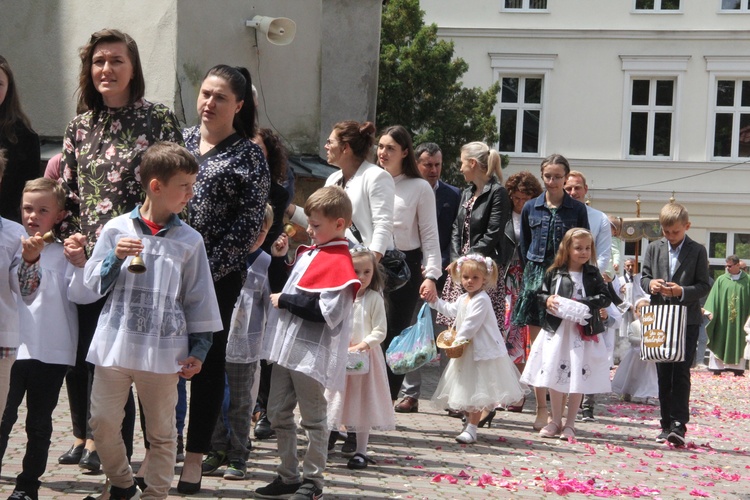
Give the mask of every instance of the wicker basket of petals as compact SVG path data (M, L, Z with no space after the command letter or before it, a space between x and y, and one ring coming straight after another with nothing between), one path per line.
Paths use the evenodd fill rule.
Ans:
M436 340L436 346L441 349L443 349L449 358L460 358L464 352L464 348L470 343L470 340L463 340L456 343L456 332L452 327L447 330L445 330L439 334Z

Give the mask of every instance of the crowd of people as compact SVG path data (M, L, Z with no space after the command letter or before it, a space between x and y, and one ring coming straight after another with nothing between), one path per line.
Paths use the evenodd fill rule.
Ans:
M542 160L539 176L525 170L504 180L500 154L480 141L462 146L459 169L467 185L463 190L441 181L442 152L436 143L413 145L410 133L398 124L377 131L371 122L343 121L335 124L325 145L328 163L339 169L300 206L292 205L294 182L287 170L284 146L272 131L258 128L254 89L247 69L218 64L203 76L196 105L200 124L183 129L169 108L144 100L145 82L136 42L125 33L107 28L93 34L81 51L78 113L65 130L63 150L40 178L39 140L23 112L10 65L0 55L0 408L0 460L25 396L27 449L11 498L36 500L48 459L53 413L65 381L73 430L71 447L57 462L105 473L108 482L101 499L166 498L173 480L175 462L184 461L176 490L185 496L199 493L202 476L225 466L225 480L246 478L254 419L256 438L276 438L280 463L275 481L256 490L256 498L313 499L322 496L327 455L341 438L349 469L363 469L374 463L368 452L369 432L395 429L395 413L418 413L421 393L420 369L395 374L383 354L413 319L422 300L432 308L436 331L447 328L459 355L441 354L442 374L431 403L464 421L455 441L471 445L499 410L521 412L533 390L535 417L532 427L541 438L576 439L576 420L594 420L596 395L614 391L626 398L658 398L661 410L659 441L683 447L689 419L690 373L703 327L712 352L712 370L745 373L744 331L750 329L750 280L734 255L702 308L711 287L705 248L686 236L690 223L686 208L672 202L659 213L664 238L648 245L639 274L632 259L621 262L618 220L584 204L587 178L558 153ZM641 309L648 304L677 304L687 306L685 360L657 364L639 359ZM312 245L299 247L291 259L284 219L304 227ZM147 450L136 473L130 465L138 413ZM297 453L297 407L308 442L301 470ZM409 277L394 286L381 264L388 259ZM610 382L616 344L621 336L631 342Z

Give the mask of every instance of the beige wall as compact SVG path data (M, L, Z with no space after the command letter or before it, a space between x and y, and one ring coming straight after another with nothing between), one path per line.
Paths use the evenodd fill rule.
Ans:
M197 122L195 103L201 78L212 65L223 63L247 67L260 94L260 126L273 126L289 141L293 153L320 153L332 123L342 119L374 119L377 78L381 3L377 0L179 0L0 0L0 52L10 61L18 80L24 108L40 136L61 137L68 122L75 114L75 94L80 66L78 50L93 32L104 27L118 28L130 34L138 43L144 68L147 99L162 103L173 109L184 123L191 125ZM245 21L256 15L292 18L297 24L296 38L289 46L274 46L254 30L245 26Z

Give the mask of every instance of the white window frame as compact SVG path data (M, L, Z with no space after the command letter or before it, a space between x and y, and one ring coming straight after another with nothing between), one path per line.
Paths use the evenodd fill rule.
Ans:
M684 3L688 0L680 0L680 5L679 9L670 9L662 10L661 5L663 0L654 0L654 9L637 9L636 4L637 0L632 0L632 7L631 12L638 14L683 14Z
M709 74L708 105L708 123L706 152L707 160L712 161L744 160L748 157L739 157L739 145L736 134L732 137L732 144L730 157L722 157L714 156L714 148L717 107L716 103L717 81L722 80L750 80L750 56L705 56L707 70ZM737 130L739 126L739 115L743 109L737 106L732 106L734 115L733 120L733 130ZM723 106L721 111L727 111ZM739 93L735 97L739 99Z
M711 235L718 234L726 235L727 244L726 251L726 255L721 257L709 257L709 265L716 266L725 265L727 256L728 257L736 254L735 247L735 234L750 234L750 230L729 230L725 231L717 230L719 231L712 230L708 232L706 243L706 248L708 252L711 242ZM741 260L747 260L747 257L740 256Z
M722 0L718 0L718 7L717 9L719 13L724 14L750 14L750 0L741 0L740 7L739 9L726 9L722 7Z
M549 13L549 3L553 0L547 0L547 8L542 9L536 8L530 8L530 0L522 0L522 8L511 8L505 7L505 0L500 0L500 11L510 13Z
M682 91L685 76L691 56L620 56L624 76L623 91L622 135L621 139L622 149L621 154L624 159L667 161L679 159ZM669 156L653 156L653 121L651 113L658 111L663 111L664 107L650 107L649 126L647 141L647 151L651 151L651 155L630 155L630 135L631 113L636 110L632 104L632 96L633 80L671 80L675 81L672 110L671 149ZM641 111L645 108L639 105L637 111Z
M545 151L546 141L546 114L548 109L549 89L552 81L551 77L557 54L521 54L489 53L493 72L493 82L502 82L502 78L514 77L525 78L542 78L542 93L539 106L540 113L539 122L539 143L538 152L534 153L514 152L502 152L511 156L524 157L546 157ZM500 113L503 106L498 97L494 113L498 120L498 128ZM518 122L515 145L520 145L521 141L519 137L522 133L522 122ZM522 107L522 101L517 104ZM494 147L500 147L498 142Z

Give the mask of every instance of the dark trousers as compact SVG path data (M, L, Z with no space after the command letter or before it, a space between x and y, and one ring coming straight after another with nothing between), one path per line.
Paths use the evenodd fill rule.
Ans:
M265 360L261 360L260 365L260 372L259 389L257 398L256 407L262 411L267 410L268 398L270 391L270 383L273 366L273 364L269 363Z
M686 352L684 361L677 363L656 363L658 378L660 407L661 413L661 428L668 431L673 422L687 423L690 417L689 402L691 385L690 374L690 369L693 363L696 349L699 330L699 325L686 325Z
M419 288L424 280L421 269L422 252L418 249L405 252L406 258L411 274L411 280L396 291L386 294L387 333L385 341L381 344L384 354L392 340L411 324L414 311L419 300ZM405 375L396 375L387 365L387 370L391 399L397 400Z
M74 437L81 440L94 439L89 425L90 411L90 399L94 373L94 365L85 361L86 357L97 326L98 319L106 301L106 297L94 303L77 306L79 325L79 337L78 341L75 366L69 368L65 376L66 388L68 396ZM125 414L122 427L122 434L126 449L128 459L132 458L135 420L135 402L131 389L125 408Z
M27 407L26 426L27 443L22 465L22 471L17 477L16 484L18 489L24 491L37 491L41 483L39 479L45 471L53 428L52 415L58 401L59 394L68 366L57 364L49 364L36 360L16 360L11 369L10 386L7 403L0 425L0 461L4 455L13 426L18 418L18 409L25 395Z
M223 327L223 331L213 333L213 343L207 354L200 373L192 377L190 385L191 396L190 400L186 451L190 452L207 454L211 449L211 440L215 424L220 413L224 395L226 346L233 309L242 287L242 278L240 272L235 272L227 275L214 283L218 303Z

